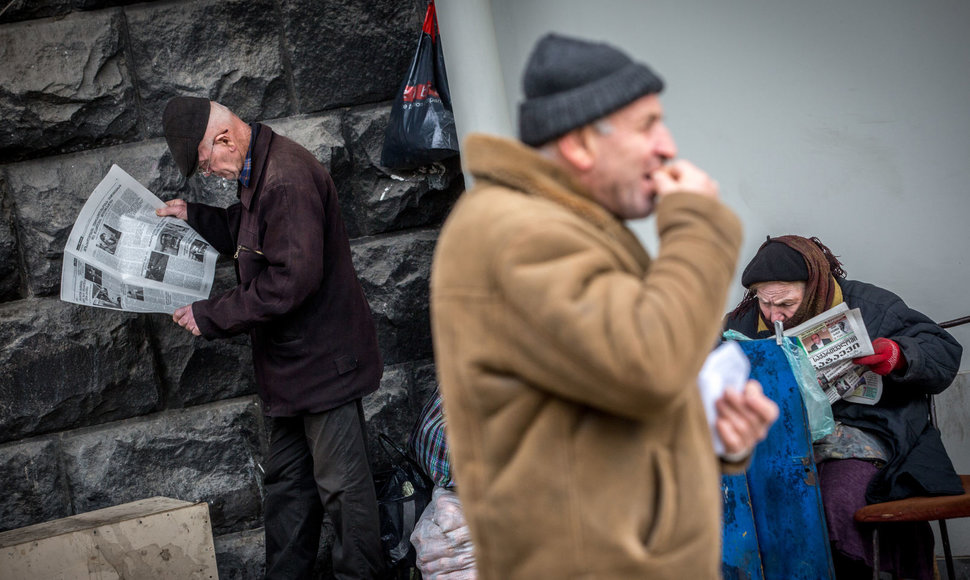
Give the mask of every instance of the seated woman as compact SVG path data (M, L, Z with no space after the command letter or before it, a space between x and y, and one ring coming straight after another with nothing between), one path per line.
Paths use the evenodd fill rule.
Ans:
M929 421L927 395L936 394L949 387L959 368L963 347L948 333L924 315L908 307L897 295L873 285L846 279L841 263L819 239L790 235L767 239L742 273L742 283L748 291L735 310L727 315L724 326L756 339L773 336L773 322L781 321L785 329L792 328L843 302L850 308L859 308L876 353L853 360L883 377L884 393L874 406L840 401L833 404L834 432L813 444L820 486L837 575L841 579L871 577L872 557L871 529L856 523L852 515L864 505L917 495L943 495L963 493L961 483L943 446L939 432ZM933 578L934 538L927 522L895 525L880 532L880 568L907 578L929 579Z

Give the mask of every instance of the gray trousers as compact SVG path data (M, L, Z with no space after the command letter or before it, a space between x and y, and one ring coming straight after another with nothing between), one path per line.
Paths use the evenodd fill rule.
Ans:
M264 526L266 542L266 579L312 579L319 547L321 525L325 512L332 519L336 534L332 557L334 577L340 579L362 579L381 578L384 572L376 494L368 460L362 406L359 399L323 413L295 417L269 418L270 434L269 450L265 466Z

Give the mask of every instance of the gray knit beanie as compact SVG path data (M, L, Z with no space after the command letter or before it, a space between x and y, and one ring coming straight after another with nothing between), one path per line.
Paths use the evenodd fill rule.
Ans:
M595 121L648 94L659 93L663 88L663 81L644 64L634 62L624 53L604 43L596 43L549 33L538 42L528 60L523 77L523 88L526 99L519 106L519 138L525 143L532 146L542 145L572 130Z

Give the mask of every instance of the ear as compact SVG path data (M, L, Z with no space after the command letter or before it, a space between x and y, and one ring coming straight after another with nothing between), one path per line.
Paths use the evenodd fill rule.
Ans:
M213 143L221 143L225 146L231 151L235 151L237 147L237 144L232 135L232 131L227 130L217 135Z
M580 172L588 171L594 164L596 156L596 150L591 127L587 126L571 131L557 140L556 147L563 158Z

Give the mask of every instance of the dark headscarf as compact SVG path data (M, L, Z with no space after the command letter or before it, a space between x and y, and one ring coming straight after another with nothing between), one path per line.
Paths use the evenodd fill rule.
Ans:
M739 317L757 304L756 292L750 288L759 282L804 281L806 285L802 302L794 316L785 323L785 328L791 328L829 309L836 294L835 278L844 278L846 274L836 256L817 237L807 238L795 235L786 235L774 238L768 237L742 274L742 282L748 291L733 312L728 315L732 318ZM765 321L766 327L771 328L771 322Z

